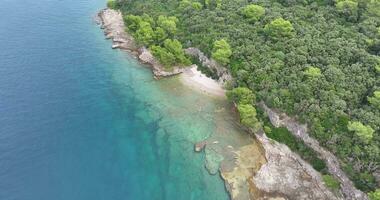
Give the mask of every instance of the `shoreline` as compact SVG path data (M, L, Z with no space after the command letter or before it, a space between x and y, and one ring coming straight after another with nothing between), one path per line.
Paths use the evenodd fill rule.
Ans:
M196 152L204 151L205 155L205 165L210 174L215 174L219 172L225 183L227 192L233 200L256 199L341 199L328 190L322 181L321 175L286 146L275 141L268 139L264 134L260 134L253 139L247 132L240 128L245 139L251 143L234 147L229 144L220 144L217 137L237 137L234 135L215 135L194 145ZM108 9L104 9L99 12L97 21L104 30L107 39L112 39L112 48L126 51L134 56L143 64L148 64L152 69L153 74L156 79L163 77L178 75L181 82L190 88L211 96L220 97L225 98L225 91L221 85L230 78L228 73L221 71L219 75L224 75L224 78L219 82L209 78L197 70L196 65L185 67L173 67L173 72L168 72L160 65L146 47L138 47L135 42L132 36L125 32L125 27L122 15L119 11ZM195 52L200 60L209 61L203 56L199 52ZM216 111L215 115L220 118L218 111Z
M150 66L153 72L154 78L159 79L163 77L167 77L179 75L180 77L180 81L185 85L208 95L219 97L225 97L225 91L222 86L222 84L206 76L197 70L197 66L193 65L185 67L178 67L174 66L172 71L166 71L162 65L158 62L146 47L139 47L134 40L132 36L125 32L125 28L121 12L110 9L103 9L98 13L96 21L98 25L100 25L104 32L106 39L112 39L112 49L120 49L129 53L141 62L141 64L145 64Z
M208 77L197 70L197 65L193 65L189 67L184 71L184 72L179 75L180 77L181 82L185 85L193 89L200 91L205 94L212 96L221 97L226 97L225 95L225 91L220 84L216 81Z

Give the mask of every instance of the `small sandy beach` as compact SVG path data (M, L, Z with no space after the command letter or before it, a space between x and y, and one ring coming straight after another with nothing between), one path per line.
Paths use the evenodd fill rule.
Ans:
M225 97L225 91L220 84L216 81L208 77L197 70L197 66L196 65L192 65L192 66L188 68L181 74L180 75L180 79L182 83L188 86L193 89L198 90L204 93L212 96Z

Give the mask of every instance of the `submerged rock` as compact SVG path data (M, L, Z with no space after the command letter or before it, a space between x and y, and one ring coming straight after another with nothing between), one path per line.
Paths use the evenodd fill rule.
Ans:
M200 152L204 149L207 144L207 142L205 141L201 141L203 142L196 143L194 146L195 153L196 152Z

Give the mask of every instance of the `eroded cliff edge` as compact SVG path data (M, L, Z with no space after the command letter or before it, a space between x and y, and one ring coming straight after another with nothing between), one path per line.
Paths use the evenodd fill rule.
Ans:
M320 146L318 141L310 136L309 137L307 126L306 124L301 124L292 118L288 116L284 113L279 112L266 106L264 102L260 102L260 106L265 112L268 116L272 124L276 127L285 127L295 136L303 141L303 142L317 153L318 153L321 159L325 161L329 171L341 184L341 190L344 195L346 199L350 199L367 200L368 198L366 194L359 190L355 188L353 183L347 176L343 171L340 166L338 158L331 153Z

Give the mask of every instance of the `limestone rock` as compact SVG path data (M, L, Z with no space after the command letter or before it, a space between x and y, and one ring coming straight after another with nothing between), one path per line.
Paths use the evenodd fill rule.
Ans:
M329 171L341 184L341 190L344 195L346 199L355 200L368 200L368 196L360 190L356 189L354 185L341 168L339 162L338 158L330 152L320 146L318 141L308 135L307 124L300 124L294 119L288 116L284 113L281 113L269 108L261 101L260 105L269 117L272 124L276 127L285 127L295 136L302 140L303 142L317 153L318 153L321 159L325 161Z
M316 171L313 167L302 159L295 153L290 150L286 145L271 140L264 135L266 134L258 134L257 138L261 143L265 150L265 154L267 161L267 163L263 165L253 178L253 182L258 189L267 193L276 193L287 199L312 200L321 200L330 199L328 200L343 199L337 196L333 193L325 186L320 173Z

